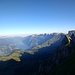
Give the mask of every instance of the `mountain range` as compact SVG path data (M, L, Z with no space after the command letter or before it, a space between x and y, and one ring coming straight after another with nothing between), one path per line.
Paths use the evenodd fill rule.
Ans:
M36 35L38 34L32 35L31 35L24 37L19 36L18 38L18 36L14 37L7 37L3 38L5 37L0 38L0 56L8 55L13 51L17 49L26 50L28 50L34 48L36 47L34 46L38 47L38 46L42 46L43 47L48 45L46 44L50 45L55 42L59 40L61 42L60 39L61 41L61 38L62 34L56 34L58 33L54 34L42 34ZM64 34L63 33L63 35L64 35ZM48 43L48 41L49 41L49 42ZM41 45L41 44L42 44L43 45ZM58 44L57 43L57 45L58 45Z
M47 34L42 34L36 35L38 34L32 35L31 35L23 37L12 37L0 38L0 75L7 75L5 74L10 75L75 75L75 64L74 66L75 59L74 61L75 57L75 30L71 30L73 31L69 31L68 34L59 33Z

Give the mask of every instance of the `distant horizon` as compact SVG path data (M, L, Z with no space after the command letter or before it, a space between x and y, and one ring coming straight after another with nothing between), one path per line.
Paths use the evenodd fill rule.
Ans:
M23 34L25 33L21 34L12 34L0 35L1 36L24 36L33 35L46 34L51 34L56 33L61 34L59 33L68 34L69 31L75 31L75 30L70 30L66 32L50 32L52 33L48 32L50 33L45 32L43 33L33 33Z

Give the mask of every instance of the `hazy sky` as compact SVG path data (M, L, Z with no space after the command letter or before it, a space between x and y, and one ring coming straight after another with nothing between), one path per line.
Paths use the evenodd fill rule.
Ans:
M75 28L75 0L0 0L0 35L18 34L26 34L35 33L33 34L38 33L45 33L60 32L67 32L69 30L74 30Z

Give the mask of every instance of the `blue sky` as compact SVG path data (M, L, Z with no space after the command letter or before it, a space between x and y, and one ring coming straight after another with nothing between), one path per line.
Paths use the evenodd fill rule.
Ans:
M60 32L65 32L65 33L69 30L74 30L75 28L75 0L0 0L0 35L5 35L20 34L28 34L32 33L30 34L41 33L45 33Z

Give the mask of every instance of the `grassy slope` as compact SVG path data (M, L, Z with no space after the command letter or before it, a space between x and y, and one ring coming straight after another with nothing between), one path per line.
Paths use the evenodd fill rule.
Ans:
M19 62L20 60L21 62L20 58L24 52L31 54L34 54L35 51L29 50L14 50L10 55L4 56L0 56L0 61L7 61L11 59L12 59Z
M0 59L2 61L6 61L12 59L16 61L21 61L20 58L24 52L25 51L19 50L15 50L15 51L10 54L11 55L5 56L1 56Z

